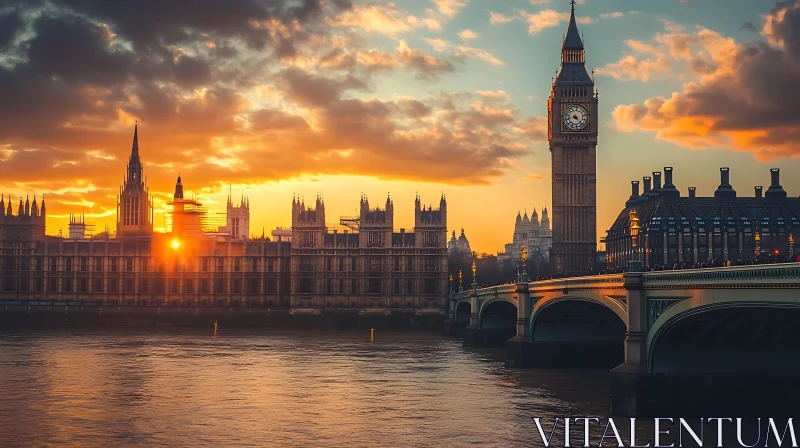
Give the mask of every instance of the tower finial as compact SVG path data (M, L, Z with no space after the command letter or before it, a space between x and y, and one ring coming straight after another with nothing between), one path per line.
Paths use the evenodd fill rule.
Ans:
M135 127L134 132L132 147L131 158L133 159L134 157L138 159L138 119L135 123Z
M574 10L576 1L575 0L571 0L571 10L574 15Z

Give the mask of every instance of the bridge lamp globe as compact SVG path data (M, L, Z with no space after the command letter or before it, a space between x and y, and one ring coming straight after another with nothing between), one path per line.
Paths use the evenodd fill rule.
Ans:
M629 217L630 221L629 231L632 239L632 243L633 247L638 247L638 242L639 232L641 228L639 225L639 221L638 216L635 210L631 210Z
M181 243L179 239L176 238L171 241L171 245L172 249L176 251L179 249L180 249Z

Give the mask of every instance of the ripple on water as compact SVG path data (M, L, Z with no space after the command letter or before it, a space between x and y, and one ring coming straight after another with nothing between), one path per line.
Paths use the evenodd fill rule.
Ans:
M530 416L603 413L607 405L607 378L603 372L511 371L504 369L497 353L463 349L456 340L425 335L381 334L382 339L372 344L364 334L241 334L220 336L167 334L78 333L66 332L0 334L0 434L14 433L14 443L23 446L329 446L356 447L367 446L531 446L536 439Z

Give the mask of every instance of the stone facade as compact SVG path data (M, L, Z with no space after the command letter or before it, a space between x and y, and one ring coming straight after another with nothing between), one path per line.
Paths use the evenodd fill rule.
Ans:
M0 239L11 240L22 240L43 238L45 233L46 209L44 197L42 197L41 209L39 208L35 195L32 204L27 197L24 204L20 198L17 215L13 215L11 195L9 195L7 204L6 204L4 195L0 197Z
M586 72L584 44L577 28L573 4L568 30L562 46L561 69L552 86L551 94L548 100L549 138L552 164L552 205L553 211L552 248L550 254L552 269L560 275L578 275L586 273L594 269L597 242L596 219L596 151L598 131L598 97L594 89L594 79Z
M471 256L472 252L469 242L466 236L463 228L462 227L460 236L456 238L455 230L452 231L452 235L447 247L449 255L460 253L465 254Z
M544 260L549 260L549 257L552 241L549 217L546 206L542 211L541 223L536 209L529 218L526 211L523 217L519 212L515 223L515 228L512 243L506 244L504 252L498 253L498 263L511 262L518 264L521 262L521 253L522 247L526 247L528 251L528 255L531 260L539 259Z
M444 308L448 285L446 199L442 196L438 209L422 205L419 196L415 202L415 223L412 231L393 231L393 202L388 198L384 209L370 207L366 197L362 197L359 232L350 233L327 230L324 201L318 197L314 210L293 199L291 235L285 241L254 240L249 238L249 200L245 197L237 208L228 200L228 226L232 233L206 233L200 231L193 214L187 213L187 207L197 203L183 197L183 183L178 178L172 204L181 215L175 233L154 233L152 229L152 207L139 156L137 124L126 177L118 201L116 238L105 232L91 239L72 239L45 235L45 206L21 204L18 216L12 215L10 207L0 215L0 301L6 304L95 304L119 306L255 306L292 308L333 307L362 308L384 307L421 308L436 312Z
M292 200L292 306L302 308L315 306L338 307L391 307L444 308L448 285L446 225L446 200L442 196L438 209L422 205L419 196L415 201L415 227L410 233L403 229L398 232L393 231L393 201L388 197L384 208L370 208L367 197L361 197L358 232L329 231L325 224L325 204L322 198L318 196L314 208L307 207L303 201Z
M665 182L662 188L660 171L644 178L644 193L639 195L639 181L632 181L632 194L605 237L607 267L620 271L626 270L633 254L629 219L631 210L636 210L641 228L638 240L638 257L644 267L684 265L691 267L700 264L724 265L728 260L733 264L769 255L780 261L796 257L795 240L800 234L800 198L788 197L780 184L779 169L771 169L771 185L765 193L761 186L756 186L753 196L742 197L730 186L730 168L720 168L721 183L712 197L697 197L695 187L689 187L687 196L683 196L673 183L673 167L664 167Z

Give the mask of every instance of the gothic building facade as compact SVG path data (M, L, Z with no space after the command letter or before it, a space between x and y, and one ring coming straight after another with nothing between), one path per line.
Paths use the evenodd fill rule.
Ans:
M171 233L153 233L152 202L146 184L139 152L137 123L134 130L133 146L117 205L117 233L114 239L107 232L98 237L75 239L45 235L45 205L21 203L17 215L12 214L10 202L5 209L5 195L0 201L3 212L0 216L0 303L33 305L86 303L125 306L251 306L308 308L331 306L364 308L377 307L427 308L436 311L443 308L447 289L446 204L443 196L439 208L424 207L417 197L414 231L393 231L393 204L388 199L384 209L371 209L366 199L362 198L360 231L353 233L330 231L326 228L324 203L320 197L312 210L296 200L292 205L292 234L288 241L249 240L249 201L245 197L237 208L228 200L228 226L233 232L201 232L194 200L185 198L180 176L176 184L172 205L180 216Z
M593 269L597 242L596 221L596 152L598 132L598 96L594 88L594 79L586 72L584 44L577 27L573 2L568 29L562 45L560 70L553 83L548 103L549 139L552 168L552 247L550 253L552 268L561 275L580 275Z
M542 210L541 222L537 212L534 208L533 213L529 219L526 211L523 217L519 212L516 218L514 231L512 242L505 245L505 251L498 254L498 263L506 262L521 263L521 252L523 247L527 248L528 252L528 256L532 259L549 260L550 249L552 245L549 215L546 206Z
M117 235L127 237L149 237L153 232L153 212L152 201L143 172L143 166L139 157L138 136L138 122L135 126L131 153L127 167L126 174L117 201Z
M45 234L46 208L43 195L40 209L35 196L31 204L27 196L24 205L20 197L17 215L13 215L12 202L11 196L9 194L7 206L5 202L5 194L0 197L0 239L15 240L38 239L43 238Z
M643 178L645 191L640 195L638 181L632 181L632 194L605 237L608 268L624 271L635 255L644 267L716 265L734 264L770 255L772 259L785 260L796 258L795 238L800 236L800 198L788 197L780 182L780 172L778 168L770 170L771 184L765 193L761 186L756 186L752 196L742 196L730 185L730 170L726 167L720 168L720 185L711 197L697 197L696 187L688 187L688 196L683 196L673 183L673 167L664 167L664 186L661 185L661 171ZM630 212L636 210L641 228L634 251L630 228Z
M447 248L448 248L448 254L451 255L459 253L471 256L472 252L469 242L465 235L465 231L462 227L460 236L457 239L456 236L455 229L452 233L451 239L449 240Z
M446 200L442 196L438 209L422 205L419 196L415 201L415 222L413 231L394 230L393 200L387 198L384 208L371 208L368 199L362 195L360 203L359 227L357 232L329 230L325 223L325 202L318 196L313 209L300 200L292 199L292 307L304 308L317 306L334 307L392 307L443 308L448 286Z

